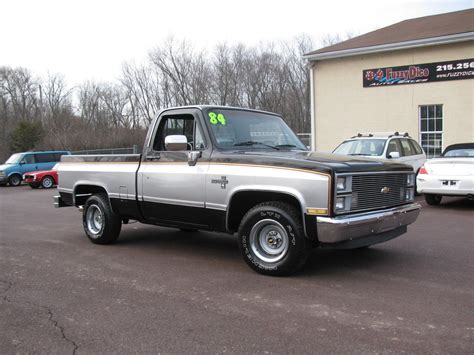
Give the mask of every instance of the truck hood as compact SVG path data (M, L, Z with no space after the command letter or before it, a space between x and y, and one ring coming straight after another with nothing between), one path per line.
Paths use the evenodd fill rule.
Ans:
M246 151L214 152L211 161L218 162L247 164L266 165L272 165L282 167L299 168L330 173L335 172L340 173L363 172L388 171L414 171L411 166L404 164L388 162L375 159L370 159L351 156L326 153L321 153L306 151L279 150L281 151Z

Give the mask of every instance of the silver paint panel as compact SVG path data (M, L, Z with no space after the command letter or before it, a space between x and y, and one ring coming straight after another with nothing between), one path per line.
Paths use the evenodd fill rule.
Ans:
M267 166L262 166L239 164L227 164L211 163L209 167L206 187L207 203L222 206L228 206L233 195L241 191L268 191L286 193L298 199L304 212L307 207L318 208L328 208L329 196L329 176L311 172L294 169L289 169ZM227 177L228 183L224 189L218 184L212 184L211 180L219 180L223 176Z
M204 163L190 166L186 163L153 163L143 162L138 175L138 182L139 198L145 201L165 203L204 208L206 196L205 193L205 184L208 165Z
M58 191L72 193L79 185L88 185L99 186L105 189L110 198L118 198L134 200L136 195L135 178L135 174L138 167L138 163L106 162L61 162L58 167L59 181Z
M212 209L225 211L234 195L241 191L268 191L286 193L297 198L301 205L303 213L308 208L329 208L330 177L327 175L304 170L267 166L239 164L199 163L194 166L190 166L186 163L159 163L143 162L138 175L138 198L144 201ZM58 168L60 185L57 190L65 192L72 192L80 185L91 185L103 187L112 198L117 198L134 200L137 192L135 186L135 173L139 163L91 163L75 163L61 162ZM224 175L228 181L224 189L220 183L212 183L212 180L220 180Z

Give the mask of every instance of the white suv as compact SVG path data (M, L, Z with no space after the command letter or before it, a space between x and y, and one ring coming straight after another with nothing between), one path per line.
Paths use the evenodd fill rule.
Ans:
M416 174L426 160L426 155L420 145L405 132L400 133L398 132L391 133L382 132L378 133L359 134L341 143L332 153L339 154L358 156L388 160L395 162L403 163L411 165Z

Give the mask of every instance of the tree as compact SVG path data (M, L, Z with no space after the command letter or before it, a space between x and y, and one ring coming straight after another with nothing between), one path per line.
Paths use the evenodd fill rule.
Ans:
M43 129L40 121L21 121L12 132L10 136L11 148L14 151L27 151L32 150L40 143L43 133Z

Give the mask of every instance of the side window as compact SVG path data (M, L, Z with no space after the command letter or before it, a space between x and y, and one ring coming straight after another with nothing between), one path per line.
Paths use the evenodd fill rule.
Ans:
M32 154L27 154L27 156L26 154L22 160L23 161L27 164L34 164L35 162L34 155Z
M188 150L201 149L205 148L205 142L201 131L193 115L189 114L183 114L185 115L167 116L163 117L159 125L153 144L153 150L158 151L165 151L165 137L169 135L182 135L186 136L188 143Z
M61 156L65 154L61 153L54 153L54 160L55 162L59 162L61 160Z
M54 155L50 153L46 153L42 154L36 154L36 162L39 163L43 163L54 162Z
M195 122L195 134L194 145L194 149L199 150L205 149L205 141L203 137L202 131L197 122Z
M402 139L400 140L403 150L403 156L410 156L415 155L413 150L407 139Z
M399 147L398 139L394 139L390 140L387 148L387 152L386 155L388 159L390 153L394 152L398 152L402 157L402 154Z
M424 154L423 153L423 152L421 148L418 143L414 140L409 140L410 143L414 152L418 155Z

